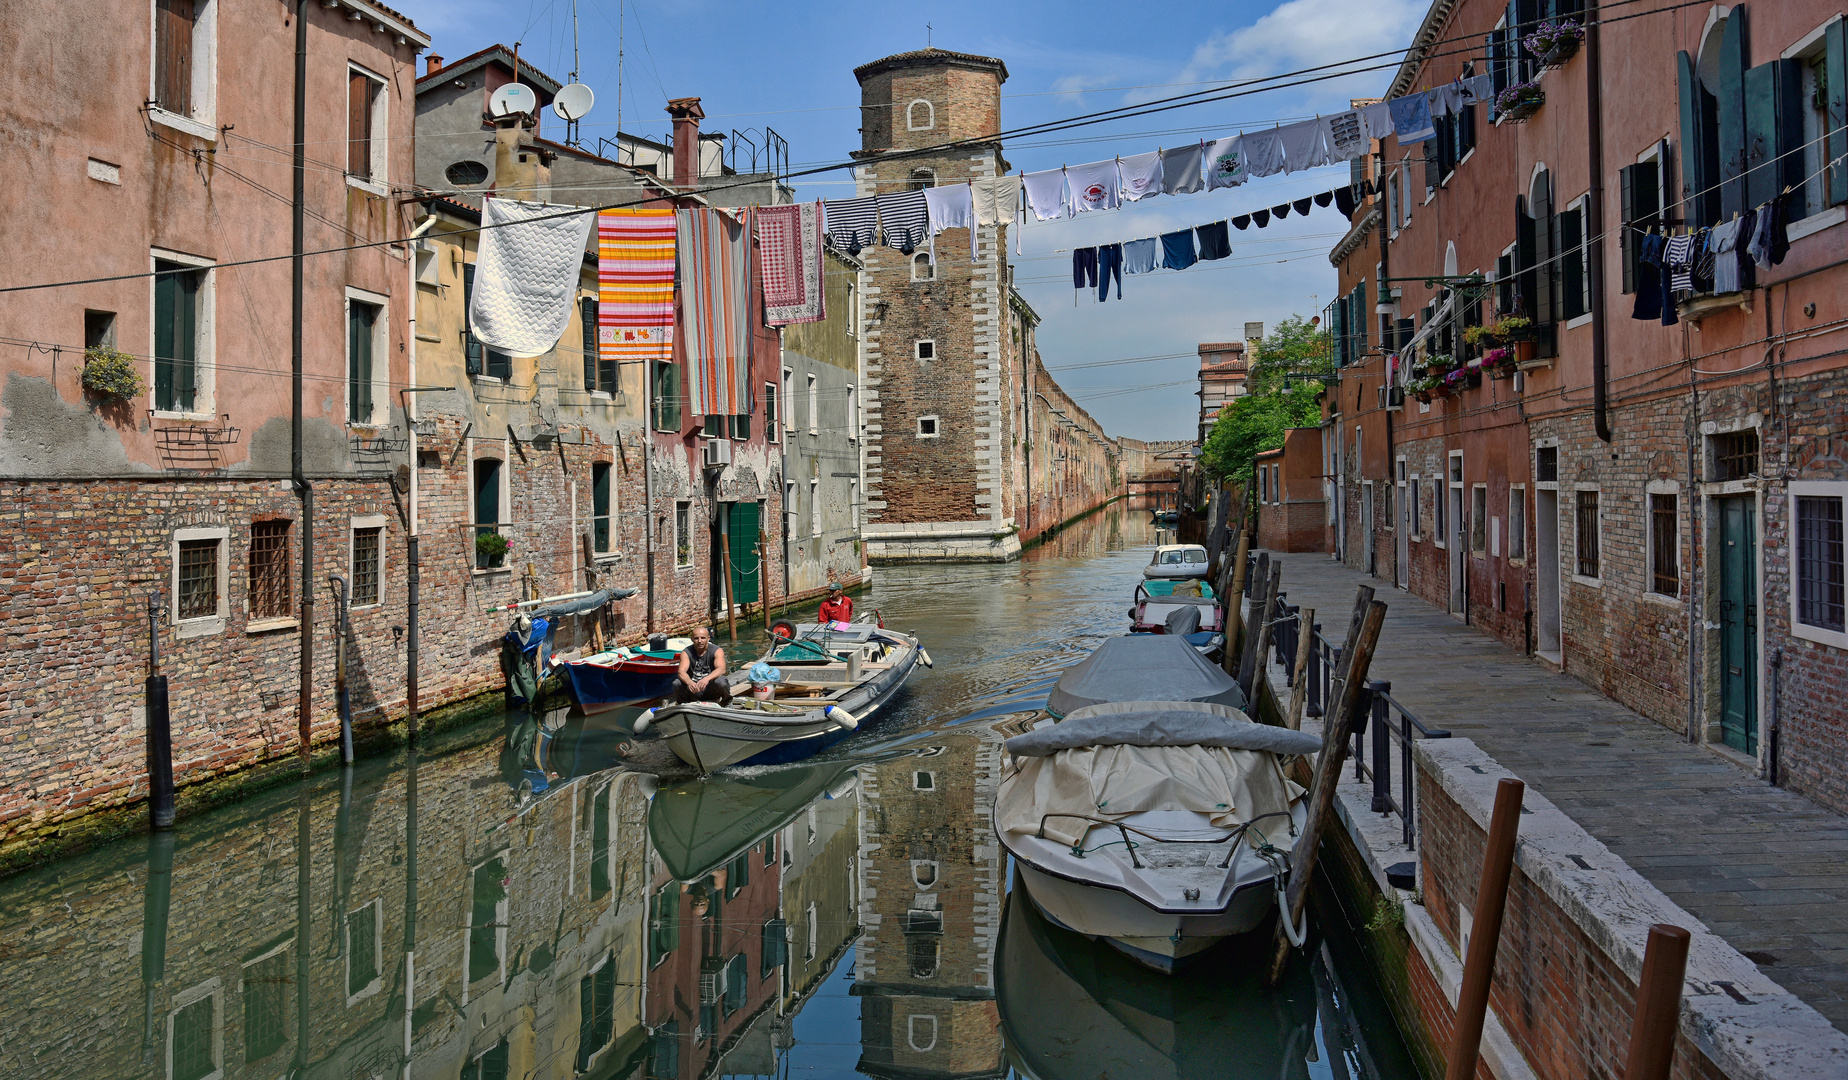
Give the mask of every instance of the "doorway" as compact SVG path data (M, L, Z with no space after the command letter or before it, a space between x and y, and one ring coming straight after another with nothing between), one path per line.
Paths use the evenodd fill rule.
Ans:
M1452 452L1448 459L1448 516L1449 520L1448 551L1450 566L1450 595L1449 612L1467 617L1468 612L1466 562L1468 535L1468 522L1463 483L1463 460L1461 452Z
M1558 505L1558 491L1552 488L1539 488L1535 493L1535 552L1537 585L1535 611L1536 653L1555 664L1561 663L1561 637Z
M1719 588L1720 654L1720 717L1722 738L1726 746L1755 757L1758 753L1757 678L1758 654L1758 603L1756 573L1757 559L1754 496L1746 495L1716 499L1720 529Z
M1374 503L1375 486L1372 480L1362 482L1361 503L1361 531L1366 548L1361 562L1365 571L1370 576L1376 576L1375 559L1376 548L1374 524L1375 520Z
M760 600L761 562L758 544L762 503L754 502L721 503L714 524L712 580L714 584L712 594L715 613L723 618L729 605L748 604ZM729 555L730 573L728 581L724 572L726 556Z
M1403 589L1409 588L1409 548L1411 525L1409 506L1407 499L1407 470L1405 458L1399 458L1396 464L1397 474L1394 495L1396 500L1395 527L1395 551L1394 586Z

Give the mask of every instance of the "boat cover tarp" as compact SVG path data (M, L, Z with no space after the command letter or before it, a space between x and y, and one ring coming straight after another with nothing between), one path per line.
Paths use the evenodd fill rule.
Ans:
M1171 635L1185 637L1198 631L1201 622L1199 606L1189 604L1177 607L1170 611L1164 621L1166 632Z
M1148 596L1201 596L1211 599L1214 595L1211 585L1201 579L1189 579L1184 581L1168 580L1149 580L1144 582L1142 587Z
M1207 703L1140 701L1092 706L1075 711L1056 724L1046 725L1006 740L1009 753L1022 757L1039 757L1086 746L1125 745L1143 747L1198 746L1248 750L1290 755L1317 753L1323 743L1319 736L1282 727L1254 723L1241 711Z
M1138 634L1108 639L1084 660L1064 672L1049 696L1047 710L1061 717L1086 706L1123 701L1190 701L1209 702L1237 709L1245 708L1246 700L1236 681L1205 659L1182 638L1168 635Z
M579 614L599 608L612 601L624 599L637 593L635 589L602 589L585 596L569 600L534 610L530 614L535 618L543 617L550 618Z

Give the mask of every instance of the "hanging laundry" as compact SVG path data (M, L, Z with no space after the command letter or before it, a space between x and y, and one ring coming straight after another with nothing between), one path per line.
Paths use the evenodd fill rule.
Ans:
M1334 189L1317 194L1312 197L1316 206L1327 208L1333 200L1335 193ZM1303 212L1307 212L1306 208Z
M1755 207L1743 212L1739 219L1739 228L1735 245L1735 251L1741 292L1755 287L1757 267L1748 250L1749 244L1756 231L1761 211Z
M1293 201L1291 205L1295 212L1299 215L1306 216L1310 209L1313 200L1309 196Z
M1692 275L1695 293L1704 293L1713 291L1713 276L1715 265L1715 256L1711 246L1712 229L1703 228L1693 234L1692 257Z
M1160 236L1163 250L1163 267L1170 269L1181 270L1192 266L1197 260L1194 243L1194 229L1185 229Z
M820 202L760 208L755 211L760 273L764 296L766 325L776 326L815 322L826 318L824 279L822 209Z
M1126 242L1123 246L1123 273L1130 275L1147 274L1157 269L1160 243L1155 237Z
M539 356L556 346L567 325L576 294L585 246L596 220L594 213L570 207L498 198L484 199L476 274L468 315L470 334L485 345L519 356Z
M1241 136L1241 156L1251 177L1263 177L1286 172L1286 161L1283 138L1279 128Z
M1331 161L1327 135L1327 127L1319 118L1283 126L1275 131L1283 150L1285 167L1292 172L1328 165Z
M1425 92L1429 104L1432 117L1436 118L1461 112L1464 105L1465 93L1459 80L1434 87Z
M880 225L887 246L894 248L907 255L914 253L924 242L928 234L929 215L925 189L879 194L874 197L879 211Z
M1287 219L1290 211L1290 204L1286 202L1270 208L1270 214L1279 220Z
M1106 161L1066 167L1066 179L1069 198L1068 213L1074 215L1092 211L1114 209L1118 206L1118 176L1116 160Z
M1205 156L1206 185L1209 190L1234 187L1245 183L1249 178L1249 172L1241 143L1241 137L1234 136L1217 140L1206 147Z
M1074 249L1072 262L1074 289L1079 290L1096 287L1097 283L1097 272L1098 266L1097 249L1092 247Z
M598 212L598 266L599 288L598 324L599 360L621 371L621 364L671 359L674 334L676 219L672 209L611 209Z
M1241 231L1245 231L1251 223L1253 214L1241 214L1230 219L1230 224Z
M1162 166L1162 154L1160 150L1117 158L1119 177L1119 196L1121 201L1132 202L1163 193Z
M1710 243L1714 258L1713 277L1713 292L1718 293L1740 292L1739 257L1737 247L1742 219L1736 218L1712 228Z
M1107 300L1109 283L1114 274L1117 288L1117 299L1122 300L1122 282L1124 258L1123 244L1110 244L1097 247L1098 298L1100 303Z
M1379 140L1395 134L1395 126L1389 101L1379 101L1368 105L1361 106L1358 110L1366 136L1371 140Z
M1357 208L1357 201L1352 186L1336 188L1333 194L1336 208L1344 217L1351 218Z
M1325 141L1332 159L1344 161L1364 156L1369 152L1370 144L1359 112L1354 109L1320 118L1319 122L1323 129Z
M972 198L977 225L1012 225L1017 217L1021 188L1021 178L1017 176L981 177L972 181Z
M1038 221L1046 221L1065 217L1065 171L1061 168L1023 174L1022 180L1029 206Z
M829 244L838 250L856 256L862 250L873 245L877 237L878 212L874 196L840 200L828 200L824 202L825 224Z
M1646 233L1637 238L1638 256L1635 297L1631 318L1641 320L1653 320L1661 317L1663 302L1661 257L1664 239L1655 233Z
M1227 223L1222 221L1197 226L1194 231L1197 237L1199 246L1198 258L1202 261L1210 261L1228 257L1231 253Z
M1162 189L1164 194L1171 195L1196 193L1204 189L1205 179L1203 168L1205 157L1205 148L1201 143L1189 146L1161 151L1162 159Z
M1428 98L1423 94L1413 94L1408 96L1390 99L1388 103L1393 123L1393 131L1401 145L1425 141L1435 136L1435 131Z
M685 308L687 389L691 413L704 416L748 414L751 410L748 386L750 337L748 237L744 224L719 209L698 208L677 210L682 302Z
M932 261L935 262L935 235L948 228L963 228L968 230L970 259L976 259L976 236L972 186L968 182L924 189L932 248Z
M1267 226L1270 220L1271 212L1268 210L1258 210L1249 215L1258 228L1263 228Z
M1667 240L1664 255L1664 262L1669 272L1669 292L1674 293L1686 293L1692 291L1692 238L1688 235L1678 235Z
M1771 200L1758 208L1758 220L1748 248L1750 255L1758 267L1765 269L1781 264L1788 250L1788 233L1784 218L1781 196Z
M1494 99L1493 76L1489 74L1479 74L1460 80L1462 105L1492 104Z

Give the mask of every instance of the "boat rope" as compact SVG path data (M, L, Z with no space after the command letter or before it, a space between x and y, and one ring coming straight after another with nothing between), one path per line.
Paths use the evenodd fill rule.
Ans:
M1288 856L1286 852L1266 842L1257 847L1256 853L1273 866L1273 888L1278 904L1280 918L1285 935L1292 947L1302 948L1307 937L1307 916L1306 909L1299 925L1291 919L1287 891L1287 884L1290 873Z

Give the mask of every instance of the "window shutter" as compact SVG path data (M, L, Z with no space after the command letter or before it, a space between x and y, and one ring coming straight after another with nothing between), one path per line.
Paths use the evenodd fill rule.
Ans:
M1334 341L1336 363L1339 368L1347 365L1345 327L1346 297L1342 297L1333 306L1331 313L1332 329Z
M1848 20L1837 20L1825 31L1825 77L1827 81L1826 120L1828 131L1826 142L1828 159L1840 162L1848 152ZM1831 167L1828 179L1828 199L1830 203L1848 202L1848 163L1840 163Z
M1505 59L1505 32L1501 28L1489 33L1486 40L1487 44L1488 70L1492 80L1492 93L1495 98L1508 87L1509 83ZM1490 122L1493 123L1495 116L1494 105L1490 106Z
M1675 215L1681 223L1694 224L1710 223L1718 219L1717 150L1705 121L1709 111L1707 98L1696 73L1694 58L1686 50L1677 54L1677 67L1681 136L1683 150L1681 214Z
M580 316L584 386L586 390L600 389L598 382L599 352L597 327L598 301L591 298L580 298Z
M468 330L468 311L472 302L472 292L475 274L475 264L465 263L463 267L464 301L463 326L462 333L465 346L465 357L466 373L471 376L482 375L482 344Z
M1745 105L1746 137L1745 141L1746 205L1758 207L1776 196L1785 186L1797 186L1803 182L1801 112L1801 62L1780 58L1747 70L1742 81Z
M1535 216L1535 239L1536 287L1533 319L1537 323L1557 321L1561 310L1559 280L1560 263L1556 256L1560 253L1558 217L1554 210L1550 177L1550 173L1543 175L1542 201L1537 201L1532 208Z
M1439 145L1444 137L1444 120L1440 119L1437 124L1437 135L1423 142L1424 186L1428 193L1438 187L1442 177Z
M370 178L371 172L371 102L372 81L362 73L350 70L348 99L349 143L349 158L347 170L350 175Z
M1585 264L1581 247L1583 239L1582 208L1576 207L1556 216L1558 225L1559 247L1562 256L1558 264L1563 317L1569 320L1585 313Z
M197 318L203 273L197 271L174 275L177 297L175 328L176 359L175 404L178 410L190 412L196 408Z
M155 48L156 52L155 99L157 104L171 112L184 116L192 116L191 88L192 84L192 43L195 15L193 0L157 0L155 11Z
M1516 282L1513 308L1537 322L1543 318L1536 309L1536 285L1534 268L1536 259L1536 223L1529 213L1526 198L1517 194L1515 206L1516 219L1516 249L1515 256Z
M1362 277L1351 294L1351 309L1349 318L1350 332L1355 336L1357 343L1357 354L1364 354L1370 345L1370 320L1368 316L1367 281Z
M1635 190L1638 171L1648 166L1633 165L1620 168L1620 240L1622 256L1622 293L1627 295L1636 292L1636 258L1640 249L1639 238L1635 226L1637 220Z
M1709 225L1729 218L1755 204L1747 203L1748 150L1745 117L1744 75L1746 68L1745 31L1745 6L1738 5L1727 19L1720 46L1715 83L1704 87L1714 98L1717 124L1720 192L1718 216L1690 224Z
M1456 159L1460 162L1476 145L1475 114L1475 104L1465 106L1454 118L1459 133Z

